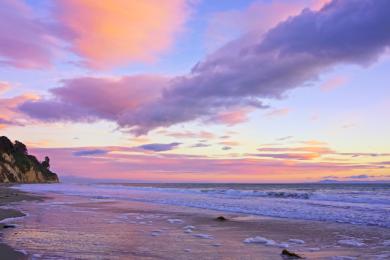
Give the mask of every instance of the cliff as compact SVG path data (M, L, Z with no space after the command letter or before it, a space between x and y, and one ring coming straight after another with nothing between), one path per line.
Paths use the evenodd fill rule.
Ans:
M59 180L57 175L49 170L50 166L49 158L47 156L43 162L39 162L35 156L28 154L27 147L22 143L16 140L13 144L7 137L3 136L0 139L0 183L39 183L58 182Z

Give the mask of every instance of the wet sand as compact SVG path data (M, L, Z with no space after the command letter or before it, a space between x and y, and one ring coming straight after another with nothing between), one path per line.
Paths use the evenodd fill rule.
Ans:
M25 215L21 212L12 208L11 204L23 201L29 201L36 200L34 201L42 200L43 198L10 188L10 185L0 185L0 237L1 235L0 242L0 253L1 259L26 259L26 256L22 253L16 251L9 246L3 243L2 238L4 230L8 229L3 222L5 219L21 217Z
M386 242L390 242L390 236L387 228L321 222L317 221L306 221L243 215L244 214L228 214L216 211L138 202L103 200L53 194L53 198L47 201L22 203L17 207L30 215L14 222L20 226L13 231L5 231L4 240L14 248L26 250L31 257L44 258L94 259L98 257L102 259L271 259L282 259L281 254L283 248L288 246L288 250L298 253L307 259L390 259L390 249ZM214 219L222 214L229 220L220 222Z

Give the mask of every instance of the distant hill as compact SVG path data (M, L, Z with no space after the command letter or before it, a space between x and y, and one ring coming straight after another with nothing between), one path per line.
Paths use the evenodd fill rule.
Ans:
M0 183L40 183L59 182L58 176L50 170L50 161L47 156L43 162L39 162L35 156L28 154L27 146L18 141L12 143L6 136L0 136Z
M332 179L327 179L319 181L319 183L325 183L323 184L332 183L339 183L340 181Z
M343 180L325 179L327 180L322 180L317 183L326 184L362 184L379 183L390 183L390 181L388 180Z

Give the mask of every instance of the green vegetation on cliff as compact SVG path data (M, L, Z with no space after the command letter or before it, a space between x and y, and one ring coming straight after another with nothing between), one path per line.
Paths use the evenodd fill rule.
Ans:
M22 143L16 140L14 144L6 136L0 136L0 182L8 182L12 183L14 182L25 183L58 182L58 176L54 173L50 171L50 161L47 156L43 162L39 162L35 156L28 154L27 147Z

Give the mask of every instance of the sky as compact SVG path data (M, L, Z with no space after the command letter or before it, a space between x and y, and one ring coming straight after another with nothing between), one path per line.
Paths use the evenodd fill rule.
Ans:
M233 0L220 1L188 0L134 0L99 1L89 0L3 0L0 9L0 134L27 144L30 152L42 160L47 154L51 159L51 169L63 177L118 179L140 182L314 182L324 180L353 181L390 181L390 2L386 0Z

